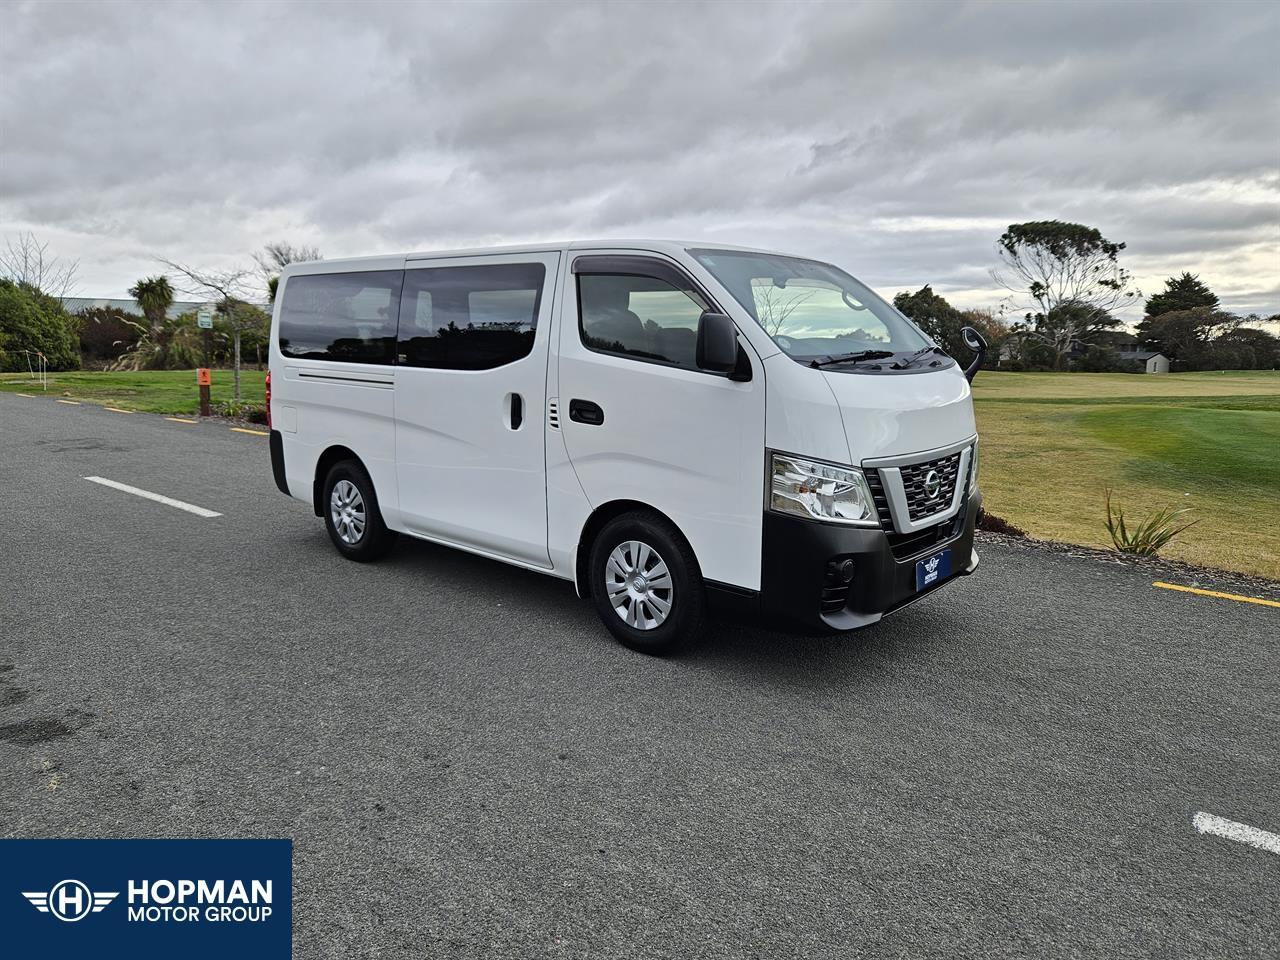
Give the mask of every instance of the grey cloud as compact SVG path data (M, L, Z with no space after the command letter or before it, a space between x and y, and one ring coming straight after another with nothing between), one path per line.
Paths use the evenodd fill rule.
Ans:
M0 234L31 227L81 257L85 293L116 295L154 265L150 253L214 265L235 262L269 239L316 243L330 256L554 237L661 234L760 244L835 259L888 293L929 282L970 306L999 299L988 278L994 238L1007 223L1036 216L1081 219L1122 241L1144 287L1156 288L1166 274L1191 268L1244 305L1262 303L1277 287L1280 136L1272 51L1280 41L1280 16L1269 5L1248 3L679 4L140 4L104 3L3 3L0 39Z

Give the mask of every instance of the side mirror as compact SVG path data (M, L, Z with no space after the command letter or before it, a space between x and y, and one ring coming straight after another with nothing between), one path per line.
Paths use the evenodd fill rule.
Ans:
M978 330L971 326L964 326L961 331L962 339L966 345L977 354L964 371L965 378L971 383L982 364L988 346L985 339Z
M699 369L726 374L732 374L737 367L739 350L736 327L731 318L726 315L707 311L703 313L699 319L697 331L695 362Z

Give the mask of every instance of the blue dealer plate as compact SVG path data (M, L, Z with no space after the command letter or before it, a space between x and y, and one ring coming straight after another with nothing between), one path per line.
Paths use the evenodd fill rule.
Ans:
M937 584L951 575L951 550L947 549L916 562L916 587L917 591L926 589Z

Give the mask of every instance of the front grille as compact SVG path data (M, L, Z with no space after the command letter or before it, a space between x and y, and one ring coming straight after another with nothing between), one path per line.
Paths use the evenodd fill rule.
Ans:
M930 526L912 533L898 533L895 528L879 471L873 468L866 468L864 472L867 478L880 524L885 533L892 554L896 560L902 560L924 552L959 535L965 521L965 512L963 508L952 520ZM954 490L954 472L950 489ZM917 469L917 467L903 468L904 476L907 469ZM950 503L950 493L945 503Z
M961 457L961 451L947 456L921 463L901 467L900 472L908 507L909 519L914 523L946 509L951 503L955 490ZM931 497L926 490L926 479L935 470L940 481L939 490Z

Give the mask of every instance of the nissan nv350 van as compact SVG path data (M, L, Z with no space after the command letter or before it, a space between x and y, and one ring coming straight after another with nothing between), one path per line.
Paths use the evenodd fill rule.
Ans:
M313 506L339 552L357 562L381 557L401 533L572 581L620 642L650 654L671 651L697 633L708 613L733 612L803 630L844 631L866 626L976 568L977 440L969 381L981 360L981 338L968 341L979 354L967 370L867 286L832 264L772 252L666 241L609 241L402 255L289 265L281 275L272 322L268 393L271 462L278 489Z

